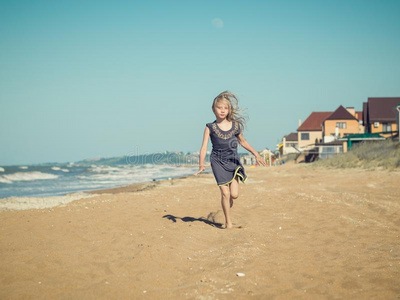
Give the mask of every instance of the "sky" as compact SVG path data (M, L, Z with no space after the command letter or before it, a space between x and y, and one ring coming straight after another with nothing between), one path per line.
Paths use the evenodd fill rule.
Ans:
M161 151L200 151L205 124L216 120L211 108L212 100L222 91L228 90L238 95L240 108L245 109L248 120L244 138L257 150L274 149L283 136L296 131L300 120L304 121L312 111L334 111L339 105L352 106L359 110L368 97L400 97L400 1L310 1L218 1L20 1L0 1L0 165L29 164L49 162L71 162L89 158L143 154Z

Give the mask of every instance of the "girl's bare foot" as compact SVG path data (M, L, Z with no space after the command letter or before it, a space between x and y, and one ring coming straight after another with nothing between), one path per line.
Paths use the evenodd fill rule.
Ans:
M230 224L224 224L226 225L222 228L227 229L233 229L235 228L240 229L244 227L242 225L238 225L234 223Z
M232 223L226 223L225 225L225 229L229 229L233 228L233 227Z

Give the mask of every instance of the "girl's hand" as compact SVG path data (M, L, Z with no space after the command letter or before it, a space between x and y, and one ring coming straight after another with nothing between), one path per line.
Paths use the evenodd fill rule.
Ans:
M258 165L262 164L260 165L266 166L266 164L264 160L261 156L257 154L255 157L256 157L256 164Z
M194 174L196 176L201 173L205 170L205 167L204 166L200 166L198 171Z

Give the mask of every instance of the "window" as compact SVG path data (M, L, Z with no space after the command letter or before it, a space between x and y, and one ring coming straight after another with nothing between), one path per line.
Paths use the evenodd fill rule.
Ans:
M310 138L309 137L309 133L301 133L301 140L309 140Z
M347 126L346 122L336 122L336 127L339 128L346 129L347 127Z
M332 156L343 152L343 146L328 146L326 147L322 147L319 157L322 159L324 158L328 158Z
M384 123L382 124L383 128L383 132L388 132L392 131L391 124L392 123Z

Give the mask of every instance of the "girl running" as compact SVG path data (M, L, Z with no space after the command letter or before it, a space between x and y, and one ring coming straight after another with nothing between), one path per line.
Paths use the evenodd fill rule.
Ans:
M247 176L237 151L238 143L244 148L255 156L257 164L266 165L264 160L257 152L244 138L242 133L245 126L245 120L240 114L237 97L231 93L226 91L219 94L214 100L212 105L212 109L216 117L215 121L211 123L207 123L204 131L203 140L200 152L199 163L199 170L194 174L197 175L205 170L204 164L208 143L209 137L211 137L212 149L210 160L213 173L221 193L221 203L225 218L225 228L232 228L232 223L230 215L230 209L233 205L233 200L238 198L239 190L239 180L245 183L247 179Z

